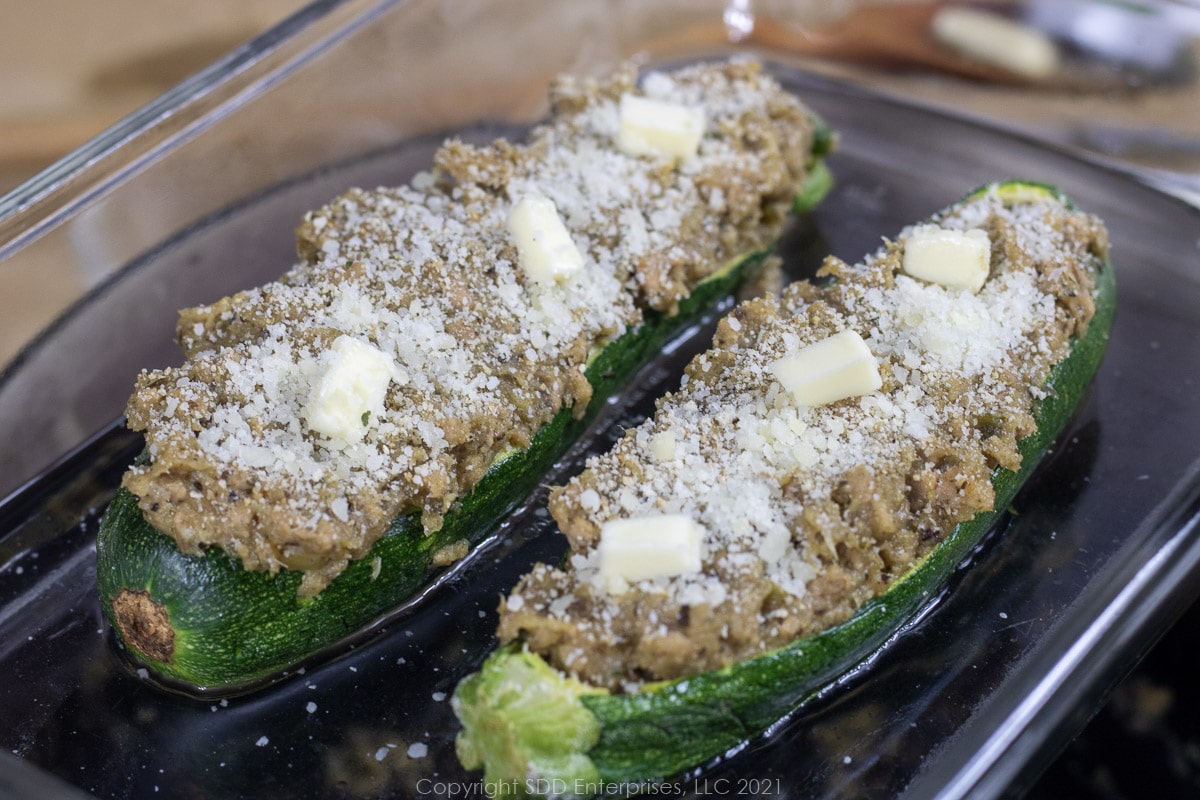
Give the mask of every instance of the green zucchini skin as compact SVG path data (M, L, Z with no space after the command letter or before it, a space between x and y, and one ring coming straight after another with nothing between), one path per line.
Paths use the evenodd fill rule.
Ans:
M542 476L583 431L607 398L616 392L674 336L735 290L741 280L762 262L766 252L747 254L697 285L673 316L647 312L644 322L605 347L590 363L585 373L593 388L593 397L582 417L564 408L535 435L529 447L495 463L471 492L446 515L441 531L426 536L417 513L400 516L364 558L351 563L325 590L310 598L297 597L301 573L283 570L275 574L247 570L217 547L198 557L181 553L173 540L146 522L132 493L120 488L102 519L97 536L97 578L101 607L127 649L168 688L192 695L217 696L245 693L285 676L285 671L338 644L404 602L429 582L437 551L463 541L470 549L492 532L504 516L536 489ZM818 177L793 201L796 212L811 209L831 188L821 156L830 139L827 134L808 174Z
M599 734L589 736L587 775L581 777L559 774L539 785L565 786L569 795L571 785L619 784L649 786L700 765L757 735L878 648L922 607L989 531L1069 421L1102 360L1115 311L1116 289L1114 272L1108 260L1095 259L1096 312L1084 335L1073 342L1069 356L1053 368L1044 386L1049 393L1033 407L1038 430L1018 442L1023 466L1016 472L997 467L991 479L996 494L993 509L960 524L926 558L881 595L868 602L847 622L782 648L720 670L647 686L637 693L617 695L592 689L567 698L572 690L547 682L554 701L590 711ZM502 704L488 678L504 671L507 663L524 662L517 668L530 675L552 669L538 656L514 643L490 655L480 671L464 680L453 699L467 729ZM469 769L488 764L487 780L521 792L520 777L492 772L498 764L502 770L511 754L483 753L478 741L497 740L504 722L489 718L490 732L479 727L476 736L459 735L459 755ZM1069 206L1074 205L1056 189L1032 182L1012 181L999 184L1000 192L1051 194ZM532 735L514 722L503 735L519 743Z

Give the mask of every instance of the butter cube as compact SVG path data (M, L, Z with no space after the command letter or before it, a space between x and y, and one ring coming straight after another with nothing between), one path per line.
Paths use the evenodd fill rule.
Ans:
M537 284L549 285L560 282L583 268L583 257L566 228L552 200L539 194L523 196L512 208L507 218L507 228L518 253L519 261L529 280Z
M335 446L343 447L361 440L369 427L382 413L387 390L390 382L396 374L396 367L391 357L375 347L351 336L341 335L332 343L327 363L314 388L304 412L304 417L309 429L330 438Z
M645 579L699 572L701 568L701 557L703 530L694 520L683 514L660 514L650 516L612 520L602 524L598 548L599 572L610 588L618 591L628 583Z
M848 329L777 360L769 366L777 379L799 404L807 406L819 406L850 397L868 394L879 389L882 384L877 361L859 334Z
M652 437L649 442L649 446L650 452L654 459L660 462L665 462L674 460L676 453L676 442L673 430L668 429L657 434Z
M630 94L620 97L618 147L631 155L663 155L686 159L696 155L706 124L704 108L692 107Z
M990 271L990 241L985 231L978 229L963 231L946 229L933 225L924 225L915 227L905 242L902 260L902 270L914 277L952 288L962 288L977 292L984 284Z

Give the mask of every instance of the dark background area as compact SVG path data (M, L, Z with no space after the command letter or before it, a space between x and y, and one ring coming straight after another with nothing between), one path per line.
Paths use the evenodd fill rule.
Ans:
M1197 657L1200 652L1200 605L1193 605L1144 658L1131 675L1120 684L1078 737L1074 738L1026 796L1031 800L1062 800L1066 798L1113 800L1192 798L1200 796L1200 687L1198 683Z

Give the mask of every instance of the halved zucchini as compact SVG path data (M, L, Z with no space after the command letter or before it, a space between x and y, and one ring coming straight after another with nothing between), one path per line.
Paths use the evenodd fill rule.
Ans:
M565 407L533 435L529 448L502 454L471 490L448 510L438 531L427 532L417 511L398 517L364 557L353 562L313 597L298 592L303 574L285 568L273 573L243 569L241 562L213 546L200 555L185 555L171 538L146 521L135 495L122 488L103 517L97 540L97 570L101 605L126 647L142 663L175 688L192 693L227 694L244 691L279 677L282 672L364 628L424 587L438 567L463 556L494 529L513 507L527 498L552 463L565 452L604 403L677 334L728 295L762 262L766 252L745 253L694 286L673 315L646 310L640 322L593 355L584 373L593 391L585 413ZM822 158L833 146L832 133L815 119L806 177L798 186L792 209L807 211L827 193L831 180Z
M463 727L457 738L459 758L467 769L483 769L485 785L500 788L502 794L591 795L604 786L651 786L704 763L760 733L884 643L930 598L995 523L1068 421L1102 360L1115 310L1114 272L1105 255L1084 266L1093 278L1095 311L1084 333L1071 341L1069 354L1053 367L1032 410L1037 429L1017 443L1022 465L1014 472L997 466L990 478L996 495L992 508L956 525L925 557L878 595L861 605L848 621L769 652L720 669L642 685L623 693L593 686L557 670L518 640L488 656L478 671L459 683L452 702ZM993 191L1010 204L1053 198L1072 209L1070 201L1052 187L1023 180L985 186L967 197L964 203Z

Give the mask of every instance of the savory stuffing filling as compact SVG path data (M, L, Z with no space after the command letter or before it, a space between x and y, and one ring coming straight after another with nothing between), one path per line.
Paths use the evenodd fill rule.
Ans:
M583 371L593 351L639 323L646 308L672 314L697 283L735 256L760 248L777 236L809 165L814 130L810 113L750 61L647 74L638 86L631 68L603 82L562 79L551 90L552 117L519 146L501 140L480 148L453 140L439 149L433 170L396 189L353 190L304 218L298 232L300 262L278 281L182 313L177 334L187 357L182 366L141 374L127 410L131 428L145 432L148 459L124 478L147 519L191 554L218 546L253 570L303 570L302 594L313 594L368 550L398 515L419 510L427 532L439 529L443 515L474 486L500 453L523 446L563 407L583 411L592 393ZM653 115L626 122L621 104L630 96L657 103L695 128L693 141L668 130L667 143L693 152L657 151ZM631 129L647 147L618 146Z
M551 495L551 509L573 551L562 567L538 565L501 604L500 639L520 639L555 666L593 685L619 690L720 668L838 624L912 567L957 525L993 505L992 471L1021 465L1016 443L1034 430L1033 409L1052 366L1063 359L1094 313L1092 265L1107 252L1107 234L1099 221L1050 197L1010 203L994 191L955 206L935 221L934 233L965 247L986 247L978 291L915 278L902 265L917 228L908 228L859 266L827 259L820 284L791 283L780 297L748 301L721 322L712 349L691 362L680 391L661 400L655 417L627 433L613 450L589 461L586 471ZM877 365L878 388L823 404L803 405L780 383L779 359L850 330L862 339ZM603 542L614 520L645 520L643 540L677 530L682 518L701 532L695 569L678 556L667 573L623 581L605 573ZM686 547L686 529L664 547Z

